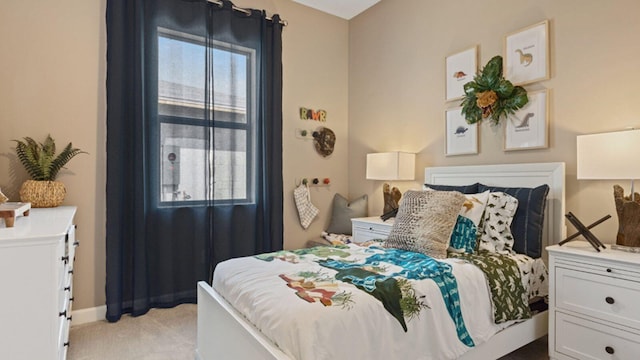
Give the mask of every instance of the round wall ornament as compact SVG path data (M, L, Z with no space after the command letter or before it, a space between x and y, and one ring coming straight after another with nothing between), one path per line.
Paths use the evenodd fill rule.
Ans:
M334 132L330 129L325 127L321 127L313 132L314 145L316 150L321 156L326 157L332 154L333 152L336 140L336 136Z

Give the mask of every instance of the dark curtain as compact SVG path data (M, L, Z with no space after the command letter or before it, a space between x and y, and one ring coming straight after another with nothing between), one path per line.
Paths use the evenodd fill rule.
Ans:
M215 264L229 258L282 249L282 102L281 25L277 14L269 21L263 11L251 10L249 14L234 9L228 0L219 5L205 1L167 0L108 0L106 14L107 34L107 161L106 286L107 320L116 321L125 313L140 315L155 307L168 307L196 301L196 281L210 280Z

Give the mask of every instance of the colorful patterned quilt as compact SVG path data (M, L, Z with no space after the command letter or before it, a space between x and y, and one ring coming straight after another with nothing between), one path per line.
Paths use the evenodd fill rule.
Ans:
M376 244L368 246L350 244L277 252L231 260L219 264L214 274L213 287L284 351L297 359L376 358L448 359L458 357L472 347L485 341L496 332L519 319L529 318L527 296L516 261L490 256L455 258L438 261L420 253L384 248ZM501 282L508 283L508 287L495 286ZM335 344L328 348L318 344Z

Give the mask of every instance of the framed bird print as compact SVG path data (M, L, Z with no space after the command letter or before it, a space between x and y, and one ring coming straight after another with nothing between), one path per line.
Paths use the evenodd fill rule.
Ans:
M539 81L549 79L549 21L546 20L505 36L505 53L503 66L505 77L515 85L522 85Z
M445 95L446 101L461 99L464 95L464 84L471 81L477 72L477 46L446 57L445 63L446 85L446 91Z
M541 90L539 91L533 91L528 94L529 101L525 106L509 116L505 122L504 151L535 149L548 148L548 94L549 90Z
M461 106L456 108L448 109L445 112L445 120L446 118L445 129L446 134L445 139L445 155L448 156L454 155L477 154L478 152L478 128L477 123L472 124L468 124L462 114L462 110Z

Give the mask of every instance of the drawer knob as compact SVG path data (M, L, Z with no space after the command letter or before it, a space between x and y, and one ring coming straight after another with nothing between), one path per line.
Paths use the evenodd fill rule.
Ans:
M608 354L614 354L614 352L615 352L613 348L609 346L607 346L606 345L605 350Z
M615 302L615 300L611 297L606 297L605 300L608 304L614 304Z
M611 273L612 271L612 269L611 268L607 268L606 271L606 272Z
M69 347L70 343L69 341L66 342L62 345L65 347Z
M59 316L62 317L66 317L67 314L66 310L64 311L59 313Z

